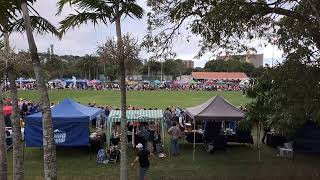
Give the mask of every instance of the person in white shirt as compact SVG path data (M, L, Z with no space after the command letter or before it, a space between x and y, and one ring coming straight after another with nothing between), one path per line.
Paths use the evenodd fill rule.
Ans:
M179 125L180 130L183 131L184 131L185 127L185 122L184 113L182 110L178 119Z

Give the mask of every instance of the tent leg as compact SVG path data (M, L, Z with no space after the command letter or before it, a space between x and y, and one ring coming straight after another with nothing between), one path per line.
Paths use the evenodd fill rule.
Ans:
M110 122L106 125L108 126L107 129L107 141L106 139L107 145L107 149L109 149L110 143L111 129L111 127L112 123Z
M135 148L135 136L134 138L135 134L134 126L133 124L132 135L132 147Z
M161 121L161 127L163 142L163 150L165 146L165 138L164 125L163 118Z
M195 119L194 121L194 132L193 145L193 162L195 159L195 141L196 137L195 139L196 132L196 128L195 130L196 127L195 123L196 125Z

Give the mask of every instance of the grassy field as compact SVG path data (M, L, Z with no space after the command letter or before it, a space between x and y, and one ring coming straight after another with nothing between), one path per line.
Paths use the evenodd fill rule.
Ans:
M310 179L320 179L320 156L297 154L294 160L284 159L276 157L276 150L263 146L261 156L261 161L258 161L258 151L253 147L242 145L231 145L226 152L217 152L213 154L206 153L201 145L197 145L196 152L196 160L192 161L192 145L182 141L182 151L180 157L168 157L165 159L158 159L152 160L150 169L148 173L148 179L179 179L183 180L194 179L211 179L236 180L255 179L268 180L275 179L279 180ZM90 153L85 149L57 149L57 158L59 179L118 179L119 175L119 164L96 165L96 154ZM244 105L251 101L238 92L183 92L185 91L171 92L158 91L150 92L128 92L128 104L138 106L164 108L169 105L187 107L197 105L202 102L215 95L221 95L236 105ZM72 98L84 104L95 101L97 104L119 106L119 92L109 91L50 91L50 99L56 103L66 97ZM42 179L43 173L42 154L42 150L38 148L25 148L25 168L26 180ZM20 92L20 97L33 100L37 100L37 94L34 92ZM129 169L130 179L137 179L137 166ZM12 153L9 153L9 170L12 174ZM133 153L130 149L129 164L133 159Z
M216 95L220 95L222 96L232 103L236 105L244 105L250 101L250 99L243 97L241 92L222 91L218 92L200 91L196 92L188 91L129 91L127 101L129 105L135 106L139 106L155 108L164 108L168 106L180 106L184 108L194 106L199 104ZM68 97L73 99L84 104L95 102L99 105L110 105L120 107L120 91L80 91L60 90L58 91L50 91L49 93L51 101L56 103ZM19 96L23 98L38 101L38 93L34 91L20 91Z

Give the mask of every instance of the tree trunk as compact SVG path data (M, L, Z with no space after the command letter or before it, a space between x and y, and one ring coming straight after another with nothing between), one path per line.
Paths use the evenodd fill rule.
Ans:
M3 95L2 97L3 90L1 84L0 85L0 179L3 180L7 180L7 160L6 143L6 139L5 124L3 112Z
M15 80L16 79L13 73L13 71L14 71L12 67L10 67L6 70L8 70L8 77L10 84L11 95L13 111L11 116L13 135L13 179L18 180L23 180L24 178L24 169L23 156L22 139L20 123L20 116L18 106L18 97L16 85Z
M43 120L42 118L43 126L43 139L44 161L44 175L46 180L57 180L56 152L56 147L54 141L53 127L51 113L49 98L46 84L43 77L43 72L41 68L40 61L38 54L37 49L32 32L30 18L26 0L22 0L21 7L25 23L25 27L27 35L28 42L32 60L34 72L36 77L38 89L40 93L40 100L42 108Z
M128 179L127 158L127 130L126 109L126 92L125 71L125 63L123 55L123 44L121 32L121 22L119 14L116 20L116 27L118 55L119 66L120 76L120 81L121 101L121 151L120 172L120 180L126 180Z
M2 84L0 84L0 179L2 180L2 179L6 180L7 178L7 161L6 140L6 136L5 127L6 127L4 118L3 109L4 104L3 103L3 93ZM9 38L9 33L6 31L3 32L4 41L5 53L7 53L10 51ZM5 65L7 69L7 62L8 64L7 58L5 64ZM6 77L6 70L5 70L3 75ZM6 81L5 79L4 86L5 88L6 86Z
M9 36L9 34L5 29L3 33L4 42L4 46L6 54L10 52ZM5 64L5 68L9 67L8 66L8 61L6 57ZM7 85L7 79L5 79L5 88ZM8 72L4 71L4 77L8 76L5 74Z
M88 68L89 67L88 71L89 79L90 81L91 79L91 68L89 64Z

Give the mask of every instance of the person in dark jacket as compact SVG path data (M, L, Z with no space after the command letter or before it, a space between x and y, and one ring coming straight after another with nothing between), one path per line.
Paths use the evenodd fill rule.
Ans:
M144 149L142 144L140 142L136 147L138 150L137 156L131 164L131 166L134 166L135 163L139 161L140 166L139 167L139 180L144 180L145 175L147 171L149 168L150 164L149 160L149 156L152 155L148 150Z

